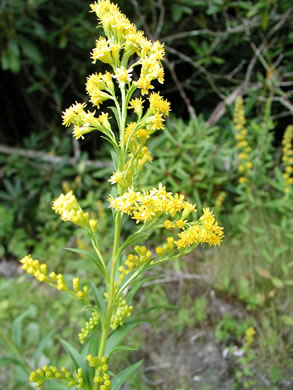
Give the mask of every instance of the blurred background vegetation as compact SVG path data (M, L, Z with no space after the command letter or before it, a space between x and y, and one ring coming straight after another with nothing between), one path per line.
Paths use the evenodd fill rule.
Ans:
M221 248L199 250L193 259L174 264L172 269L162 270L164 277L146 287L148 294L137 296L137 306L144 308L153 303L179 306L175 311L159 310L149 316L149 327L140 330L130 341L140 344L146 367L129 386L134 389L221 389L221 374L227 381L226 388L292 388L293 319L292 196L292 150L293 78L293 5L291 0L234 1L230 0L121 0L116 2L124 13L151 39L166 42L165 85L159 86L162 95L171 101L172 113L165 130L149 143L154 159L141 179L141 184L148 187L162 181L172 191L182 192L201 209L207 205L213 208L220 222L225 228L226 238ZM73 140L69 129L61 126L61 112L75 101L87 100L84 85L87 74L105 69L91 63L89 56L99 32L95 16L89 13L89 2L84 0L53 1L43 0L0 0L0 113L0 298L0 320L5 337L10 337L32 365L48 363L51 359L65 365L69 363L54 343L54 328L65 338L74 339L87 316L64 298L53 299L50 292L21 275L16 261L28 252L48 262L53 270L63 269L68 276L94 271L83 260L64 251L64 247L87 248L88 243L81 231L61 222L50 210L52 200L62 191L73 189L85 209L91 210L100 220L99 231L105 238L105 249L111 250L111 222L105 196L109 189L108 177L112 172L107 146L102 139L90 134L81 144ZM181 371L180 367L188 364L168 360L168 347L158 350L156 344L171 337L171 344L178 346L174 353L184 348L191 331L199 335L194 341L200 351L210 342L225 353L223 374L217 371L197 374L196 367ZM9 375L0 369L0 384L5 383L7 389L27 389L27 369L15 351L11 350L0 361L0 365L15 363ZM235 124L235 102L238 96L243 96L246 120L244 140L250 149L246 154L251 167L241 171L241 150ZM251 325L257 330L251 354L246 353L240 358L245 332ZM284 159L284 135L287 128L287 146L290 161ZM77 323L76 328L68 328L68 316ZM182 374L171 375L175 363ZM40 341L42 345L33 357L33 352ZM210 381L217 376L219 383ZM150 247L159 239L154 237Z

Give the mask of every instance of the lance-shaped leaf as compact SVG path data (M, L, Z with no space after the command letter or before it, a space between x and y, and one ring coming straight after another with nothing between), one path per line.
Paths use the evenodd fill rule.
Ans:
M140 361L130 366L123 370L118 374L115 377L112 382L112 387L111 385L112 390L120 390L122 385L137 371L143 362L143 360Z
M26 317L30 316L34 316L36 312L36 310L35 306L31 306L30 308L15 319L12 324L12 339L16 347L20 350L21 350L22 344L22 330L23 332L22 325L23 321Z
M76 248L64 248L67 250L71 252L79 254L82 256L84 256L91 261L97 266L99 272L102 277L107 278L107 276L104 268L100 260L94 252L92 252Z
M60 339L62 340L60 340L63 346L70 357L72 361L74 367L76 371L80 368L81 368L83 372L83 376L84 380L87 385L90 385L90 381L89 374L88 366L86 363L86 361L74 347L70 344L64 340Z
M124 338L128 334L130 330L142 323L147 322L143 320L134 320L136 321L131 321L125 322L123 326L118 328L113 332L112 332L107 341L105 352L105 356L109 355L121 342Z
M54 332L54 330L53 330L46 334L40 342L34 354L34 364L35 368L37 368L39 364L39 361L43 352L52 336Z
M98 313L100 317L102 323L104 322L106 310L106 305L105 300L99 289L98 289L92 281L90 281L90 287L97 306Z

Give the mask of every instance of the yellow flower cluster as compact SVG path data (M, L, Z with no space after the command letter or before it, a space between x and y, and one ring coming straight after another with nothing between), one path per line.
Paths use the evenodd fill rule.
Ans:
M216 204L217 208L221 208L226 198L227 194L227 193L223 191L219 193L216 199Z
M116 77L119 83L128 83L131 81L130 70L126 69L130 55L136 54L141 59L134 65L141 65L140 77L135 83L141 90L142 94L146 94L152 87L151 82L156 79L162 84L164 81L164 70L161 61L163 60L165 52L163 46L159 41L153 42L149 41L144 35L142 31L137 31L136 26L129 21L125 15L120 12L119 7L108 0L100 0L91 5L92 10L95 12L105 32L106 38L101 37L96 42L96 46L92 54L93 61L99 60L112 66L115 71Z
M106 74L98 73L94 73L87 77L86 90L90 98L91 103L99 109L101 104L105 101L109 99L113 99L114 87L113 78L113 74L109 72L104 73ZM99 122L105 129L110 130L111 128L110 124L108 121L108 117L105 116L105 114L100 114L103 116L98 117ZM104 130L99 128L100 132Z
M94 310L91 315L89 319L86 323L84 327L82 328L80 333L78 334L79 340L81 344L84 344L85 341L94 328L95 328L99 321L99 317L96 311Z
M111 321L111 325L110 325L113 330L117 329L118 327L122 326L126 318L130 317L132 310L133 310L133 306L128 306L125 300L120 297L119 300L115 313L112 317Z
M160 246L156 247L156 252L159 257L161 257L167 254L172 254L172 253L174 250L175 245L175 241L173 237L171 237L171 236L167 238L167 242L161 247Z
M71 190L66 195L62 194L53 202L52 208L56 213L60 215L63 221L70 221L86 229L89 229L95 232L97 227L97 221L89 219L89 213L84 213L79 205L77 200L75 196Z
M41 282L44 282L57 289L61 291L71 292L67 285L64 277L61 273L57 274L55 272L51 272L48 278L47 273L47 264L41 264L36 258L35 260L30 256L32 255L28 255L20 260L22 267L27 273L32 275ZM80 289L79 279L74 277L73 282L73 288L75 295L78 299L86 298L88 294L88 287L84 286L82 292Z
M38 260L36 259L32 259L31 255L27 255L19 261L22 265L22 269L26 271L27 273L32 275L38 280L41 282L49 283L51 281L50 280L47 276L47 265L45 264L40 264Z
M131 151L136 148L137 144L134 139L139 139L139 143L143 145L150 136L152 134L156 131L164 128L164 118L169 115L170 107L170 103L166 100L161 97L159 93L152 92L148 99L149 103L149 107L147 111L145 121L139 121L143 111L143 101L139 98L135 98L131 100L129 104L129 108L134 110L138 117L138 121L129 123L125 130L125 142L127 142L129 150Z
M130 215L137 223L142 222L144 223L152 220L164 214L171 215L173 218L177 212L183 211L183 215L189 213L193 210L195 210L195 206L184 200L184 196L179 194L172 195L172 193L166 191L166 188L160 184L158 188L153 188L151 191L142 193L140 192L136 192L131 189L123 194L122 196L115 198L111 195L109 197L110 207L122 213Z
M245 116L243 100L240 95L235 101L234 110L234 119L235 137L237 141L237 146L239 163L238 168L239 173L242 175L239 179L239 183L243 183L247 182L251 171L253 166L251 161L249 161L250 157L251 148L248 143L247 139L247 130L245 127Z
M223 227L219 226L212 213L208 208L203 209L204 213L200 218L199 221L200 222L193 225L186 230L178 234L178 240L176 244L179 250L180 249L191 246L198 243L206 243L210 245L215 245L215 246L220 244L224 235L223 231Z
M293 170L293 150L292 146L293 142L293 125L289 125L286 129L283 137L282 144L282 150L283 152L282 159L284 166L284 170L283 175L284 181L285 193L290 193L291 187L293 183L293 176L292 178Z
M251 327L247 329L245 335L245 344L247 347L251 347L250 346L253 342L254 341L254 337L256 333L255 329L252 327Z
M98 60L110 65L113 69L113 73L106 70L105 74L99 73L92 74L87 78L86 87L91 103L99 109L103 102L110 99L117 103L114 82L116 80L120 88L128 87L132 89L132 93L139 87L142 95L147 94L153 87L152 82L157 79L160 83L164 83L164 70L161 62L165 53L163 45L159 41L153 42L145 37L142 31L137 31L135 26L120 12L119 7L108 0L99 0L91 5L91 10L95 12L104 30L106 37L100 37L96 42L96 46L92 52L92 58L94 63ZM63 125L68 126L73 125L73 136L77 139L83 139L85 134L97 130L105 134L110 142L116 142L107 114L103 113L96 118L95 112L85 111L85 104L76 103L63 112ZM141 98L134 98L129 103L129 109L133 109L138 117L138 124L135 129L136 137L143 139L156 130L164 128L164 117L168 115L170 110L170 104L157 93L152 93L149 99L150 106L143 120L143 124L139 124L143 111L143 102ZM139 67L140 71L138 80L132 80L132 74L135 67ZM129 67L129 59L133 54L136 58Z
M101 131L102 133L106 133L110 126L108 119L108 114L102 113L99 117L95 117L95 112L85 111L85 104L76 103L69 107L62 115L63 121L63 125L67 127L74 124L73 131L73 136L77 139L84 139L84 135L91 132L95 130ZM110 95L104 96L104 93L103 98L100 102L96 96L90 98L92 102L99 107L99 103L111 97Z
M151 260L152 254L145 246L139 246L137 245L133 248L137 255L131 254L128 255L124 265L127 267L121 266L119 267L120 275L120 280L117 284L121 284L122 281L128 273L136 268L137 268L146 264Z
M94 379L93 378L94 383L96 383L100 384L100 390L110 390L111 388L111 382L110 377L108 373L108 369L107 358L105 357L100 358L100 359L89 354L87 357L88 362L90 367L96 368L96 373Z
M88 296L88 286L83 286L82 291L80 288L80 282L78 277L74 277L72 282L73 286L73 289L75 293L76 297L80 298L84 298Z
M83 372L81 368L78 368L77 372L73 376L65 367L59 370L54 366L44 366L40 368L35 371L31 372L29 380L34 383L37 387L41 387L45 381L53 379L66 380L69 387L77 386L77 389L82 389L84 385Z

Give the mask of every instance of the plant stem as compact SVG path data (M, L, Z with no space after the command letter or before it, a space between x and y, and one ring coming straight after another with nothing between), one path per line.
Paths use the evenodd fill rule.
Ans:
M110 328L111 321L113 312L113 306L115 290L115 276L118 257L118 253L120 236L121 224L122 216L120 213L116 213L115 218L114 244L113 246L112 259L110 278L108 290L108 296L106 316L101 338L101 340L98 355L99 358L103 357L105 352L106 344ZM94 383L93 390L97 390L98 384ZM96 369L96 376L98 373Z

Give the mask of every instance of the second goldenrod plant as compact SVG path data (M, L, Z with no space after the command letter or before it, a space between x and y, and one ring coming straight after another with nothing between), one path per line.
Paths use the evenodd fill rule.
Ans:
M238 170L241 175L238 180L240 184L244 183L248 184L251 173L253 166L250 154L252 150L248 143L247 138L248 131L245 127L245 123L246 123L244 106L243 99L240 95L235 101L234 110L234 121L235 137L237 141L238 160L239 160L238 166Z
M113 248L111 258L107 258L101 239L97 233L98 222L82 210L74 194L70 192L61 195L53 202L53 210L65 221L69 221L82 227L89 235L95 254L94 258L90 255L105 283L98 288L91 281L88 287L75 277L69 285L62 274L48 273L46 265L28 255L21 260L23 269L40 281L70 294L92 313L79 335L79 342L84 345L81 354L68 343L63 341L64 346L73 361L74 372L48 365L31 372L30 379L39 388L48 380L56 379L65 381L69 387L80 389L118 390L131 374L137 369L141 361L115 375L109 369L109 361L113 352L118 349L123 329L124 334L137 324L128 320L132 312L131 299L142 281L141 276L145 271L178 258L190 252L199 244L219 245L223 237L223 228L219 226L211 211L207 207L199 219L195 218L196 206L186 201L182 194L173 194L160 184L148 191L138 187L137 178L146 163L152 160L146 141L157 131L164 129L164 121L170 110L170 103L154 90L153 81L164 82L164 70L162 64L165 49L159 41L151 42L120 12L119 7L108 0L100 0L90 5L106 35L98 39L92 53L92 62L101 61L110 68L104 73L94 73L87 78L86 89L94 109L88 111L85 103L75 103L63 113L63 125L73 127L73 137L82 140L87 133L98 132L114 147L112 156L115 171L109 180L114 187L108 199L113 212ZM166 242L154 249L144 245L152 232L159 229L168 231ZM121 238L122 221L127 218L134 219L134 231L122 243ZM106 100L111 102L107 112L100 112L100 107ZM118 134L114 130L113 122L117 122ZM129 121L129 112L135 119Z

